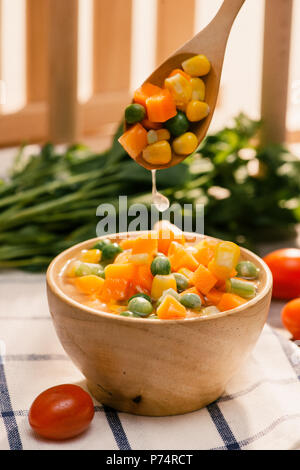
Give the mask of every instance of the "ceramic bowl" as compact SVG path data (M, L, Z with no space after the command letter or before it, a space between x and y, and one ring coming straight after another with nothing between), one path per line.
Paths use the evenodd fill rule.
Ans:
M260 269L258 296L241 306L229 311L204 317L176 320L155 320L123 317L112 313L105 313L81 304L65 294L61 287L60 273L66 262L81 250L89 248L95 244L98 238L77 245L63 252L53 260L47 271L47 285L49 306L57 334L66 352L86 377L89 390L97 400L104 404L121 411L142 415L155 416L173 415L191 412L207 405L221 396L229 380L240 369L256 343L267 318L271 298L272 284L272 276L266 264L256 255L245 249L241 249L241 257L254 262ZM185 233L186 239L199 241L204 236ZM121 235L108 236L115 242ZM135 238L140 232L127 235Z

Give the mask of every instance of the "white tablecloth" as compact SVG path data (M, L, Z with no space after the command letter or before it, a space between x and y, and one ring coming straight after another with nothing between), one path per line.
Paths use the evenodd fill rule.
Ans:
M240 372L228 384L225 394L217 402L202 410L182 416L158 418L141 417L113 411L95 402L95 417L88 431L75 439L58 443L44 440L36 436L29 427L27 417L28 410L35 397L42 391L57 384L74 383L85 387L83 377L65 354L57 338L48 310L45 288L45 279L43 275L32 275L19 272L1 272L0 277L0 345L1 350L0 373L0 449L107 449L112 450L169 449L300 449L300 353L296 346L270 327L266 326L251 356Z

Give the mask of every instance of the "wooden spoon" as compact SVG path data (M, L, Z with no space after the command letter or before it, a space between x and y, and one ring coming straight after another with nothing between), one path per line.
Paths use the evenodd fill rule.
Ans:
M237 15L245 0L224 0L222 5L213 20L200 32L180 48L154 71L145 81L156 85L162 87L164 83L165 78L167 78L173 69L180 68L183 61L190 57L199 54L205 54L211 63L211 69L208 75L204 78L206 86L206 95L205 100L211 109L208 117L196 123L191 124L191 131L197 135L199 143L203 140L206 134L214 112L217 100L224 58L226 46L230 31L233 23ZM154 166L146 162L141 155L136 159L137 163L149 170L167 168L175 165L179 163L187 157L173 153L171 162L167 164L158 166Z

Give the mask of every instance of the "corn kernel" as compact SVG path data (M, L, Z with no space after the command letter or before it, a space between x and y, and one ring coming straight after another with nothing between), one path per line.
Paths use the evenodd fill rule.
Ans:
M179 73L175 75L166 79L165 80L165 87L169 90L172 95L175 102L176 106L180 106L188 103L192 96L192 87L191 82Z
M193 78L191 79L192 91L192 100L195 100L204 101L205 97L205 84L203 80L199 78Z
M198 140L195 134L191 133L192 132L187 132L176 138L173 142L173 149L176 154L181 155L188 155L194 152L196 149L198 145Z
M171 136L169 131L166 129L160 129L156 131L157 137L159 142L160 141L165 140L169 140Z
M157 142L158 141L158 137L156 131L154 130L149 130L147 134L147 141L149 145L151 145Z
M136 265L140 265L151 264L153 257L151 254L147 253L138 253L140 254L135 254L131 255L130 261L134 264Z
M156 300L158 300L162 295L165 290L170 289L174 289L177 293L177 289L176 280L173 274L169 274L171 275L158 275L154 276L152 284L151 293L151 297L152 297Z
M219 279L224 280L228 279L234 275L234 269L238 262L240 255L240 248L234 243L225 241L218 244L216 252L214 257L212 261L208 265L209 270Z
M66 273L68 277L75 277L76 275L76 269L81 265L81 261L77 260L78 261L73 261L68 265Z
M153 165L161 165L166 164L170 162L172 157L172 153L170 145L166 140L162 140L155 143L146 147L143 152L143 159L147 162Z
M197 77L201 76L206 75L208 74L211 68L211 65L209 61L205 55L197 55L183 62L182 65L184 71L193 77Z
M88 263L92 263L95 264L99 263L101 259L102 253L99 249L92 249L90 250L83 250L80 257L81 261Z
M196 122L201 120L208 116L210 109L207 103L206 103L202 101L195 100L193 100L188 103L186 110L186 115L189 121L192 122Z
M169 131L166 129L160 129L158 130L149 130L147 136L148 144L151 145L159 141L165 140L169 140L171 136Z

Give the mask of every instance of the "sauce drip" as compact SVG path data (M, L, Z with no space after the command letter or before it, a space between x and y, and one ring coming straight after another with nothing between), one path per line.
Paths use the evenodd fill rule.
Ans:
M169 200L163 195L157 191L156 182L156 170L151 170L152 174L152 197L153 203L158 211L163 212L169 208L170 204Z

